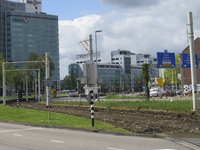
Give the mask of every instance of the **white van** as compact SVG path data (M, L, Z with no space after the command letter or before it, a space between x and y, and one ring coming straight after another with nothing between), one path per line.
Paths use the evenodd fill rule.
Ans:
M163 88L154 88L150 89L150 96L152 97L156 97L161 95L162 97L164 95L164 91Z

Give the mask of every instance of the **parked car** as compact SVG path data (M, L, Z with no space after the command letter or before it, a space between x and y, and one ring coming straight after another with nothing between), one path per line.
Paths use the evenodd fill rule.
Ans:
M79 97L86 97L86 94L85 93L81 93L80 92Z
M146 94L147 93L143 92L142 91L141 96L145 96Z
M125 94L129 94L130 92L129 91L125 91Z
M99 92L99 96L106 96L106 94L102 92Z
M152 88L154 89L150 89L150 96L152 97L163 96L164 94L164 90L161 88Z
M78 94L74 93L73 93L68 96L72 97L78 97Z
M175 91L170 89L166 89L165 92L165 96L175 96L176 94L176 92Z
M181 89L177 89L176 91L176 95L181 95L182 91Z

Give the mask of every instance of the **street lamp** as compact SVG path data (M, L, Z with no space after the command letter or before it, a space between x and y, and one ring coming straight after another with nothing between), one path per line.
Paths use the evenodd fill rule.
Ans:
M102 30L98 30L96 31L95 32L95 38L96 50L96 62L98 66L97 53L97 37L96 33L101 32L102 32ZM98 67L97 68L98 70Z
M95 32L95 37L96 51L96 57L97 71L97 78L98 76L98 66L97 53L97 37L96 33L101 32L102 32L102 30L98 30L96 31ZM98 90L97 88L97 99L99 102Z

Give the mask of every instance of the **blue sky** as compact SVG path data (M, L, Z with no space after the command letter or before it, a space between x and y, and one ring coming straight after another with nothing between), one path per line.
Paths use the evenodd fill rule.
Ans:
M194 0L190 1L186 0L115 0L60 0L55 1L49 0L42 0L42 11L48 14L58 15L59 21L59 42L60 64L60 75L61 81L68 73L68 64L76 62L76 55L81 54L87 54L86 50L79 46L79 41L88 39L89 34L92 34L93 40L95 36L94 34L96 30L102 30L104 31L98 34L98 51L110 51L119 49L128 50L137 54L140 53L150 54L152 57L156 57L157 52L162 52L166 49L170 52L174 52L175 54L180 53L188 46L187 33L187 27L186 25L188 21L187 16L188 11L193 13L194 29L194 38L200 37L200 0ZM95 51L95 44L93 41L93 48Z
M42 8L43 12L47 12L49 14L59 15L59 20L73 20L76 18L82 17L86 15L93 14L97 14L97 15L108 12L108 10L109 12L111 7L103 7L100 1L98 0L74 0L58 0L54 1L50 0L43 0L42 3L43 3L43 7Z

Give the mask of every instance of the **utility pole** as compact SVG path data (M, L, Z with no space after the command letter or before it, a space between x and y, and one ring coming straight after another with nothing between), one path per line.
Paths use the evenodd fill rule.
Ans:
M86 61L84 65L83 63L83 77L80 77L80 84L86 85L84 86L86 97L91 106L91 114L92 126L94 126L94 95L97 94L97 90L101 87L97 85L100 85L102 83L102 79L98 79L97 74L97 65L98 64L94 63L93 58L92 41L92 35L89 35L89 60Z
M188 36L190 44L190 53L191 73L192 87L193 103L193 111L194 111L198 110L198 106L197 91L197 85L196 72L195 59L195 55L194 40L193 22L192 12L188 12Z

